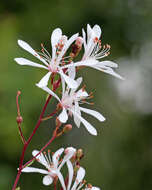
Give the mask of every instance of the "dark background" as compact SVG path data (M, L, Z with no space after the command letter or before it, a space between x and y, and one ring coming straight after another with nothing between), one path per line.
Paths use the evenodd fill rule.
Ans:
M25 0L0 0L0 60L1 64L0 85L0 183L0 189L11 189L15 177L22 146L18 133L16 122L16 109L15 98L17 90L22 90L21 104L22 108L22 114L24 118L23 129L26 136L28 136L33 128L38 118L41 109L45 101L45 93L36 87L34 83L38 82L45 72L41 70L30 67L21 67L15 63L14 58L23 56L35 60L33 57L17 46L17 39L21 39L31 44L33 48L39 49L42 41L51 52L50 37L52 30L58 27L62 28L64 34L70 36L79 31L81 35L81 29L86 27L87 23L100 25L102 29L102 44L111 44L111 54L106 59L116 61L119 65L118 72L125 77L126 81L121 81L105 74L92 69L86 68L79 72L84 78L84 82L87 86L88 91L94 91L94 100L95 105L91 107L101 112L107 118L106 122L102 123L91 117L84 117L93 124L98 131L98 136L96 137L90 135L83 126L79 130L74 124L72 132L56 140L49 148L53 151L61 147L71 146L84 149L85 155L82 164L86 169L86 177L87 181L104 190L148 190L152 189L152 97L152 77L151 73L152 69L152 4L151 0L129 0L125 1L119 0L79 0L75 1L69 0ZM42 124L37 134L33 139L32 143L27 152L25 159L27 161L31 156L32 149L40 149L50 136L54 125L53 119ZM42 177L38 174L23 174L20 181L21 190L33 189L51 189L42 185ZM55 103L55 99L48 109L53 110Z

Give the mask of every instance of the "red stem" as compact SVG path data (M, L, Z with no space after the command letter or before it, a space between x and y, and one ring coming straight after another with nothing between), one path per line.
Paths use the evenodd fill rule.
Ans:
M23 163L25 152L33 136L37 130L40 125L43 116L47 106L52 96L53 95L49 95L49 96L43 108L37 123L32 133L25 144L24 144L22 152L20 159L19 169L14 183L12 190L15 190L20 177Z
M52 97L52 95L49 95L49 96L44 106L40 115L37 123L35 127L27 141L25 141L22 152L20 159L20 162L18 172L13 186L12 190L15 190L19 180L21 173L22 167L23 169L23 164L25 152L28 146L32 139L32 138L36 132L40 125L42 121L42 119L46 109L49 102ZM61 80L60 78L55 84L54 86L53 84L53 91L54 91L59 87ZM54 140L56 136L53 136L50 140L41 150L42 151ZM17 106L17 111L19 115L20 113L19 106Z

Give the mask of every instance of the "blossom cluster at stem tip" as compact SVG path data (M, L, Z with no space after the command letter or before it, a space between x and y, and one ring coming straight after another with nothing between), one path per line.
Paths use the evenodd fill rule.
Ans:
M78 89L82 81L82 77L77 78L76 75L78 68L89 67L103 72L114 76L120 79L124 78L113 70L119 66L115 62L107 60L101 62L101 59L107 57L110 52L110 45L102 45L100 38L102 33L100 26L96 25L92 27L88 24L86 33L82 28L82 37L77 33L73 35L69 38L65 35L62 34L62 30L60 28L56 28L52 33L51 38L52 54L41 43L41 52L36 51L27 43L21 40L18 40L18 45L27 51L38 59L42 64L35 62L29 60L25 58L15 58L15 61L20 65L26 65L41 68L47 71L46 75L35 85L37 86L57 99L62 110L58 117L61 123L66 123L69 117L69 116L73 116L75 124L79 128L81 123L83 124L89 133L93 135L97 135L97 130L88 121L83 118L82 113L83 112L93 116L101 122L105 120L104 116L98 112L94 110L82 107L81 104L85 103L90 104L87 100L91 97L84 88ZM57 93L53 91L52 87L55 75L58 75L61 79L62 87L62 91L60 98ZM83 48L83 54L79 60L75 59L78 55Z

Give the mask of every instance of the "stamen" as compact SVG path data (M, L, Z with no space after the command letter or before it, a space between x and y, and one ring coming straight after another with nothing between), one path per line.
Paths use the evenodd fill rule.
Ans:
M50 165L49 159L47 157L46 152L43 153L45 158L48 164L49 163Z
M51 160L50 153L52 151L48 150L48 155L49 163L51 163Z

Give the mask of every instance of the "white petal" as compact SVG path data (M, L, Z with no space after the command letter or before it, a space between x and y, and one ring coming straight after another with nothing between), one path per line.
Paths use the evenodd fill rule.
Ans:
M60 39L61 39L62 35L62 30L59 28L57 28L53 30L51 37L51 41L52 47L56 46Z
M59 116L58 117L61 123L66 123L66 122L68 119L68 117L66 109L63 107L63 109Z
M81 84L83 79L81 78L83 77L79 77L77 80L76 78L77 86L78 84L77 88L73 89L71 89L70 94L70 96L74 96L73 95L77 89L78 89Z
M79 105L77 101L76 100L74 108L74 112L75 112L79 115L81 116L81 113ZM80 127L81 122L79 118L75 115L74 116L74 121L78 128Z
M69 147L65 149L65 153L66 153L59 167L58 166L59 171L65 163L66 161L67 163L67 160L71 159L74 154L75 154L76 150L76 149L72 147Z
M30 172L35 173L48 174L48 171L46 170L36 168L32 167L26 167L22 169L22 172L28 172L26 173Z
M58 96L51 90L47 87L42 87L38 85L40 84L36 84L36 86L37 86L45 91L49 94L56 98L60 103L60 100Z
M102 122L106 120L105 119L99 112L89 109L80 107L80 110L95 117L97 119Z
M101 35L101 29L99 25L95 25L93 28L94 33L95 33L98 38L99 39Z
M84 50L86 50L86 34L83 28L82 30L83 42L84 46Z
M62 96L65 92L65 81L63 77L61 76L62 89Z
M51 75L51 72L48 72L40 81L37 85L38 87L43 88L41 87L46 87L48 84L49 79Z
M76 92L76 97L79 98L84 98L89 96L87 92L82 89L80 89L80 90Z
M45 66L34 62L28 60L24 58L15 58L14 60L20 65L26 65L40 68L43 68L48 70L49 69Z
M18 40L18 45L23 48L23 49L27 51L33 55L41 61L46 65L48 65L48 64L44 59L40 57L38 53L27 43L21 40Z
M99 62L98 67L101 63L101 65L109 66L110 67L117 68L118 66L119 65L111 61L101 61L103 62Z
M90 190L100 190L100 188L96 187L92 187L92 189Z
M57 171L57 175L59 179L62 186L63 190L66 190L66 185L65 187L64 179L60 171Z
M43 184L47 186L52 184L53 180L53 178L49 175L47 175L43 177Z
M73 79L75 79L76 71L74 65L73 67L69 67L68 70L68 76Z
M77 186L80 182L82 182L83 179L85 175L85 171L84 168L80 167L78 171L77 170L77 175L74 183L72 188L71 189L71 190L75 190Z
M44 153L40 153L37 157L36 155L40 152L38 150L34 150L33 152L32 150L32 155L35 157L36 156L37 161L43 165L47 168L48 166L48 164L43 154Z
M60 28L56 28L52 33L51 38L52 52L52 59L54 60L56 52L56 46L60 39L61 39L62 35L62 30Z
M113 69L109 67L105 67L103 68L95 66L90 66L93 68L106 73L114 76L122 80L124 80L124 78L122 77L113 70Z
M58 72L62 75L62 76L67 84L70 88L77 88L78 85L77 82L66 75L61 71Z
M87 26L87 44L92 36L93 31L90 25L88 23Z
M69 40L68 39L64 46L62 50L61 51L61 52L58 57L57 60L58 63L62 58L70 46L76 39L78 37L78 33L76 34L75 34L72 36L71 36Z
M73 67L82 66L97 66L95 65L99 62L98 61L92 58L88 58L90 59L87 59L83 61L75 62L76 63L73 62L67 65L61 67L62 69L71 67L75 66Z
M71 110L71 112L79 118L86 128L90 134L95 135L96 137L97 133L97 132L95 128L87 121L79 115L74 112Z
M66 163L67 164L69 176L68 177L68 183L67 190L70 190L71 185L73 177L74 169L73 171L73 166L71 162L71 161L68 160Z
M64 148L61 148L55 152L52 157L53 163L55 168L59 167L58 166L58 162L60 157L64 150Z

